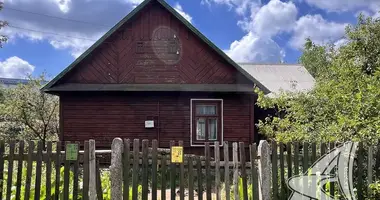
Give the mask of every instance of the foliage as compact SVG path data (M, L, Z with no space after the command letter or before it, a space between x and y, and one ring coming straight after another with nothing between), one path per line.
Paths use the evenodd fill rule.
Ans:
M30 78L28 84L20 84L13 88L3 89L3 100L0 106L0 118L3 120L0 125L0 136L4 139L37 139L42 141L44 146L47 139L55 139L59 130L59 102L57 97L40 91L42 84L46 82L46 81L43 75L36 79Z
M242 200L244 199L243 192L243 181L241 177L239 179L238 187L239 199ZM247 190L248 194L248 199L252 199L253 197L252 190L252 186L253 188L252 184L248 184ZM235 199L234 192L234 186L231 186L230 191L230 196L231 200L234 200ZM222 193L226 193L224 192L222 191Z
M0 48L2 48L2 44L7 41L7 37L5 35L1 35L0 33ZM0 30L4 27L8 25L8 23L6 21L0 20ZM0 12L3 8L3 4L5 3L1 2L0 3Z
M380 181L376 181L376 182L369 185L369 189L372 191L372 195L371 193L370 197L365 198L368 200L375 200L380 199Z
M265 109L275 109L275 114L259 122L258 126L261 133L282 142L299 141L319 142L338 141L364 141L376 143L380 136L380 92L380 54L380 20L359 16L357 25L346 28L346 43L338 48L331 48L332 45L320 46L315 45L309 40L306 44L305 52L300 61L316 76L316 83L313 90L306 92L291 93L286 91L276 94L274 98L266 96L258 89L254 89L258 94L258 106Z

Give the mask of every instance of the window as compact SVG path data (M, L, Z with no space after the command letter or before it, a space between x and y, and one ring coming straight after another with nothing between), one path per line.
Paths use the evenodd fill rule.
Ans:
M222 100L204 100L192 99L191 102L192 115L191 120L191 126L192 124L191 133L192 145L202 145L206 142L211 142L218 141L222 142Z

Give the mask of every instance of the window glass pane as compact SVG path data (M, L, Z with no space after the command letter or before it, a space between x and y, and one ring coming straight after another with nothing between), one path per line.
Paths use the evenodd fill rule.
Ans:
M207 139L212 140L217 140L217 119L208 119L208 128L209 138Z
M205 140L206 126L206 122L205 124L206 120L203 118L199 118L197 119L196 128L196 139L199 140Z
M196 108L196 114L199 115L216 115L216 106L214 105L197 105Z

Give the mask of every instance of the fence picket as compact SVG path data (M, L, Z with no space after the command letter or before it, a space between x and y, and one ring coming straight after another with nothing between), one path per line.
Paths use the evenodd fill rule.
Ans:
M373 148L374 147L370 146L368 148L368 157L367 174L367 184L369 185L373 183ZM368 187L368 195L369 197L373 194L372 193L371 187Z
M162 200L166 199L166 191L167 181L166 172L167 174L166 165L167 165L166 156L164 153L161 158L161 198Z
M364 180L363 182L364 176L362 175L364 175L363 171L364 171L363 165L364 157L364 151L363 144L361 141L359 144L359 148L357 158L357 166L358 170L357 171L357 180L358 182L357 187L357 191L358 199L364 199Z
M308 153L309 147L307 142L304 142L303 145L303 167L302 169L303 173L307 173L308 167L309 167L308 162Z
M214 148L215 164L215 185L216 191L215 189L216 196L216 200L220 200L221 199L220 188L220 148L219 143L217 140L214 144Z
M300 143L296 142L294 144L294 173L295 175L299 175L299 152L300 154L299 149L299 144Z
M205 155L206 161L205 159L206 176L206 199L208 200L212 198L211 185L211 176L210 162L211 158L210 151L210 146L209 142L206 142L205 145Z
M234 190L233 191L234 195L234 199L239 199L239 192L238 188L239 178L238 155L238 145L235 141L233 144L233 177L233 186Z
M181 163L180 164L180 200L184 200L185 195L184 194L185 187L184 186L184 164L185 160L184 159L186 158L183 158L183 162ZM182 146L183 148L183 141L179 141L179 146Z
M78 199L78 195L79 179L79 156L76 161L75 159L74 165L73 176L74 174L73 183L73 200L77 200ZM79 149L80 145L77 141L78 148L76 153L77 153L78 156L79 154Z
M335 186L334 182L330 182L330 196L334 197L335 195ZM332 141L330 144L330 149L328 150L332 151L335 147L335 145ZM331 173L335 173L335 168L333 168Z
M61 158L61 142L57 142L56 150L55 167L55 186L54 199L57 200L59 199L60 189L60 176ZM32 159L31 157L30 159ZM29 161L28 162L29 164Z
M101 175L99 160L96 160L96 191L98 200L103 200L103 191L101 181Z
M203 187L202 182L203 184L202 179L202 169L200 157L197 157L197 177L198 187L197 191L198 195L198 200L202 200L203 198Z
M31 182L33 166L33 159L34 147L34 143L33 141L29 141L28 146L29 146L28 150L27 167L27 173L25 183L25 190L24 199L30 199L30 194Z
M189 157L188 162L188 167L189 181L189 185L188 189L189 191L188 196L189 194L189 200L194 200L194 179L193 175L194 171L193 170L193 157Z
M139 139L134 139L133 148L133 165L132 182L132 200L137 200L138 198L138 173L139 155Z
M12 191L11 192L12 186L13 171L14 159L15 143L16 142L12 140L9 144L9 149L8 166L7 184L6 195L6 200L10 200L11 199L11 195Z
M70 171L70 161L66 159L67 157L67 145L71 143L68 141L66 141L65 144L65 154L63 160L64 158L64 178L63 195L63 199L65 200L69 198L69 189Z
M0 141L0 200L4 199L3 198L3 192L4 176L4 156L3 158L5 151L5 146L4 141Z
M50 200L51 198L51 177L52 165L51 161L52 149L52 143L50 140L47 144L47 148L46 167L46 200Z
M84 148L83 165L83 192L82 197L83 195L83 200L89 200L88 192L89 192L89 157L89 141L85 141L84 144Z
M229 170L229 146L227 141L225 141L223 146L224 148L224 168L225 172L224 176L225 190L225 194L226 200L230 200L230 187Z
M257 149L256 144L252 144L254 145L250 145L250 152L251 166L251 170L252 188L252 194L253 200L259 200L259 195L258 176L256 162L255 164L257 157Z
M280 153L280 185L281 183L280 197L283 198L286 196L286 189L285 176L285 172L284 155L284 145L283 143L279 143Z
M152 200L156 200L157 198L157 165L157 152L158 144L157 140L153 140L152 143L152 188Z
M34 199L36 200L40 200L41 190L41 182L42 164L42 157L43 145L42 141L39 141L38 143L37 150L37 154L36 171L35 186L35 190Z
M175 200L176 192L175 190L176 188L175 180L176 176L176 165L170 161L171 165L170 163L170 188L171 200ZM174 145L175 147L175 141L170 141L170 147L171 149ZM171 153L170 157L172 155Z
M18 153L19 157L18 162L16 184L16 194L15 198L16 200L20 200L21 192L21 188L22 170L23 164L24 146L24 141L20 141L19 144Z
M288 180L291 176L292 178L292 143L290 142L286 144L287 148L287 162Z
M240 158L241 171L241 175L243 191L243 200L248 200L248 193L247 182L246 165L245 147L244 142L239 142Z
M273 196L273 200L277 200L278 198L278 164L277 146L277 143L274 141L272 141L272 172Z
M313 164L316 160L316 143L312 143L312 153L311 164Z
M148 192L149 188L148 181L148 155L149 141L147 140L143 140L142 143L142 200L147 200L148 198Z

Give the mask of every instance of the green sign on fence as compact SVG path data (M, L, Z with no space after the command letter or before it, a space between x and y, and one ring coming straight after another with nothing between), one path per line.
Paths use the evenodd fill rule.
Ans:
M78 156L78 144L67 144L66 147L66 160L70 160L73 161L77 160Z

